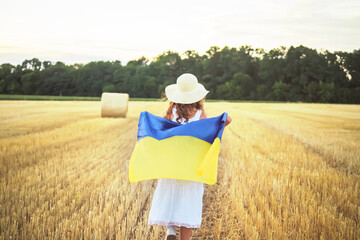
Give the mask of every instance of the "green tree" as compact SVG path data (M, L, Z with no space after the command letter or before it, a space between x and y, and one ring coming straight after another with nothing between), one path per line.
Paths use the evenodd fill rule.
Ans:
M0 91L1 93L10 94L21 94L23 93L22 86L21 77L23 73L22 71L22 67L21 65L17 65L16 67L8 63L7 63L0 65Z
M103 90L128 93L133 97L161 97L166 86L175 83L178 76L183 73L188 72L195 74L200 82L210 91L207 98L237 99L249 99L321 102L358 103L360 98L359 94L360 84L360 49L352 52L331 52L327 51L319 52L301 45L296 47L281 47L273 49L267 52L263 49L254 49L250 46L242 46L235 48L213 46L201 56L193 50L186 51L180 56L177 52L169 51L163 53L154 58L151 62L145 57L129 61L126 65L122 66L120 61L108 62L101 61L84 64L67 65L60 62L54 64L49 61L40 62L37 58L23 61L21 65L1 64L0 69L0 93L15 94L38 94L92 96L100 96Z
M103 87L102 92L117 92L117 91L116 87L112 84L108 84Z
M344 60L343 66L345 70L350 76L349 83L349 87L352 88L359 87L360 85L360 49L356 50L355 50L351 53L346 53L345 56L345 62Z
M276 81L273 86L273 92L274 100L282 101L286 101L288 98L288 93L291 87L291 85L287 83L285 83L281 81Z
M29 95L35 94L37 93L37 89L39 82L39 71L34 71L26 74L21 77L22 87L24 94L31 94Z
M144 85L144 91L145 97L147 97L154 98L159 97L157 89L156 80L154 77L149 77L145 80Z
M63 62L58 62L54 65L50 66L44 70L40 71L40 78L36 94L51 95L77 95L78 93L75 88L74 80L75 74L75 69L70 66L66 66Z
M15 67L12 65L8 63L7 63L0 65L0 93L8 93L8 89L10 84L13 80L12 73Z
M240 72L235 74L231 81L226 82L226 83L219 86L217 90L217 96L220 98L234 100L245 99L249 99L252 90L253 90L254 86L252 78L248 75Z
M50 61L44 61L42 64L44 69L48 69L47 68L53 65L52 64Z
M153 62L149 65L148 72L149 76L155 77L158 88L157 87L158 96L162 96L164 92L165 87L170 84L174 84L178 76L185 71L182 61L181 56L176 52L168 51L161 54L156 57Z
M113 76L113 82L116 86L119 92L124 93L129 93L130 89L130 83L131 75L128 67L119 67L114 71Z

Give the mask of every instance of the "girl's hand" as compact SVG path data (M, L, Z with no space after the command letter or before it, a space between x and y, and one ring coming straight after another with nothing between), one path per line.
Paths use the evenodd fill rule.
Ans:
M229 124L231 123L232 119L232 118L228 115L226 120L225 127Z

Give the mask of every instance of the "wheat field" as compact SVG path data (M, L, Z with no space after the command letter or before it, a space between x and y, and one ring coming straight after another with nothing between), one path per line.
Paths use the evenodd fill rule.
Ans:
M234 120L224 131L219 161L218 184L205 186L202 227L193 231L193 239L360 239L360 158L360 105L282 103L241 103L211 102L205 104L208 116L216 116L226 111ZM128 115L126 119L100 118L100 102L63 101L0 101L0 239L163 239L165 231L161 226L147 226L147 220L157 180L152 180L129 184L128 176L128 162L136 141L138 114L144 110L162 116L168 103L163 102L130 102Z

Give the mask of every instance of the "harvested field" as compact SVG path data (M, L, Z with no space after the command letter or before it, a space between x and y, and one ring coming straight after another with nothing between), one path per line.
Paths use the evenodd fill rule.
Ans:
M360 239L360 105L281 103L241 103L211 102L205 104L208 116L217 116L226 110L234 121L225 129L219 161L218 184L205 186L202 228L193 231L193 239ZM162 115L167 105L163 102L130 101L127 118L100 118L100 101L0 101L0 239L160 239L164 237L164 228L148 226L147 220L156 180L152 180L130 184L128 178L128 162L136 141L137 124L139 113L146 110L156 115Z

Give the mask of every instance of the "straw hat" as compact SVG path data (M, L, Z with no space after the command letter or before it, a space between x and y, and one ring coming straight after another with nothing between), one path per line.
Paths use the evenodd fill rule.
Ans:
M199 101L205 97L209 91L207 91L203 85L199 83L195 75L189 73L185 73L183 74L177 78L177 80L176 84L173 84L169 85L165 88L165 92L168 99L174 103L189 104Z

